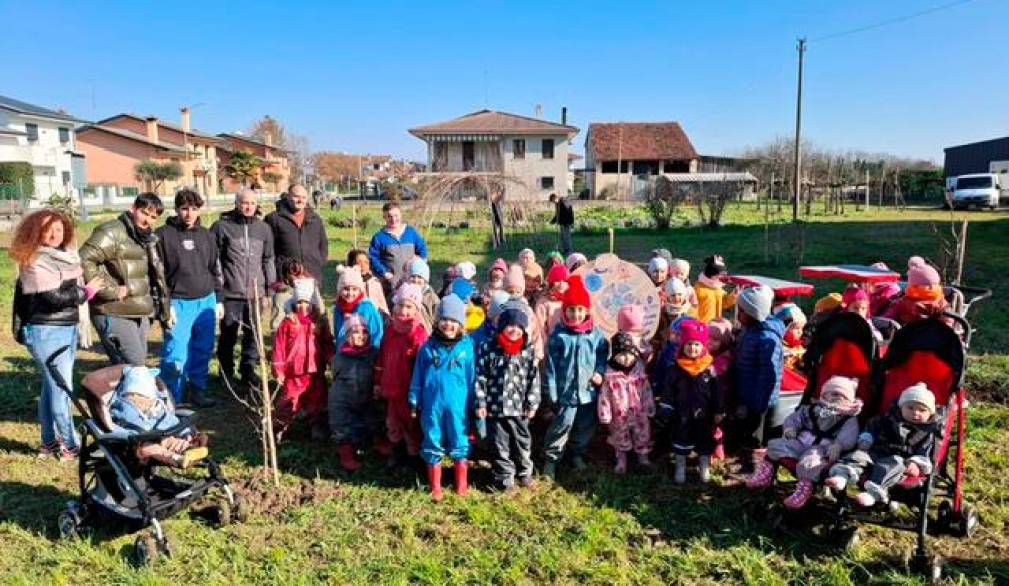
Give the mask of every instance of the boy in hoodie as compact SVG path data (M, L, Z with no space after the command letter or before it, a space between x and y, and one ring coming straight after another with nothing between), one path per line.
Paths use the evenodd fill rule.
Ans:
M784 324L770 315L774 296L772 289L765 286L743 288L736 298L737 316L741 329L736 348L735 358L730 373L736 409L733 431L740 445L749 452L750 458L741 458L742 470L751 471L755 465L764 459L765 416L776 404L780 390L783 364L782 340L784 332Z
M557 463L567 451L576 470L582 471L587 467L583 457L597 425L597 389L602 385L609 353L609 344L602 332L594 324L591 314L591 299L581 277L577 275L568 280L569 287L564 296L562 321L553 330L547 343L543 394L556 413L546 432L544 476L555 477Z
M389 441L393 444L396 457L390 461L391 465L405 465L408 458L414 458L419 455L421 436L417 419L411 415L411 409L407 399L417 354L429 337L421 319L422 293L420 286L410 283L403 283L393 297L393 311L389 328L385 330L374 372L374 390L377 397L385 401L386 417L386 430Z
M727 268L721 256L716 255L705 258L703 270L694 286L694 291L696 295L697 307L696 315L699 320L706 323L723 316L724 311L733 306L735 299L735 293L726 293L724 289L724 280L727 275Z
M407 277L406 282L411 283L417 286L421 289L422 293L421 305L420 306L422 323L429 334L432 330L436 311L440 299L438 294L429 286L430 274L430 269L428 264L424 259L414 258L409 264L407 268Z
M361 317L367 327L370 343L375 349L379 348L383 334L384 322L379 312L375 306L364 294L365 285L359 268L356 266L344 268L340 273L338 284L338 295L333 310L332 332L336 339L342 340L346 339L346 325L348 317L355 314Z
M337 444L340 463L346 471L354 471L362 467L355 454L358 447L369 441L374 441L377 453L388 456L390 451L382 430L383 411L373 392L373 382L375 363L378 352L370 343L367 327L360 315L350 314L344 326L345 337L339 347L333 362L333 380L328 399L329 422L332 438Z
M483 343L477 351L475 390L477 419L487 419L487 430L493 453L492 468L496 484L507 492L514 492L516 475L521 486L530 488L533 484L533 471L529 422L534 416L540 400L539 374L531 340L527 332L528 316L518 308L510 308L501 313L497 321L497 334Z
M431 336L418 353L408 396L409 405L414 416L419 417L423 436L421 452L427 467L432 499L436 502L442 501L441 474L441 462L446 453L455 463L455 490L460 497L467 493L467 459L470 447L468 434L469 418L473 411L473 390L475 375L475 355L471 339L464 333L465 309L464 301L452 293L442 300L438 308L436 326Z

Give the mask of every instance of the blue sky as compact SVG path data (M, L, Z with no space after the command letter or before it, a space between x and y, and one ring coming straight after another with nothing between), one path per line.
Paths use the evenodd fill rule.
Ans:
M0 44L3 60L0 93L49 107L62 107L81 118L98 119L123 111L158 115L177 122L179 105L193 105L193 126L216 133L244 129L259 116L269 113L309 139L312 148L423 157L422 143L405 132L411 126L444 120L486 107L530 116L539 103L546 118L558 119L561 106L568 106L570 122L584 130L574 141L580 151L586 126L593 121L678 120L702 154L729 154L794 130L796 36L808 36L803 136L829 148L890 152L942 161L942 147L1009 134L1008 0L978 0L876 29L820 41L815 38L940 6L944 0L903 0L676 2L556 2L552 1L368 2L64 2L0 0L0 13L6 23Z

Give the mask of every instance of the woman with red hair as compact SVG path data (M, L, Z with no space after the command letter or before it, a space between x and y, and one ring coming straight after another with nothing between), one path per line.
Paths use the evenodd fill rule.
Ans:
M53 210L40 210L27 215L17 226L9 253L18 266L19 274L15 290L15 338L26 345L42 372L42 389L39 401L39 417L41 425L41 439L40 456L55 456L62 460L74 460L79 450L70 408L69 386L72 382L72 372L75 359L79 324L88 325L86 314L81 308L105 282L98 276L84 286L80 258L74 246L74 230L71 220L61 213Z

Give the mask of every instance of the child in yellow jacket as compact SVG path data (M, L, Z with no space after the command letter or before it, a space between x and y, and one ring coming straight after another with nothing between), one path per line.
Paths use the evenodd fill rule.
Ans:
M694 289L697 299L696 318L704 323L723 316L724 311L732 307L735 302L735 292L726 292L724 288L724 282L727 276L727 268L721 256L715 255L705 259L704 269L694 284Z

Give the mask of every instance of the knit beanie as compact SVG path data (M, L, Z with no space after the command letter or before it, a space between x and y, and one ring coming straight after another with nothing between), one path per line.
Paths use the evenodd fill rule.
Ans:
M635 342L632 336L624 332L619 332L611 338L611 356L616 356L619 354L628 353L640 357L641 349Z
M520 289L519 295L524 294L525 286L525 276L522 268L519 264L515 264L508 268L507 267L504 283L505 289L515 288Z
M647 272L650 274L654 274L662 270L669 270L669 264L667 260L661 257L654 257L649 260Z
M850 286L844 290L842 294L841 306L845 308L849 307L853 304L861 301L868 302L869 298L868 294L863 288L856 286Z
M638 304L625 304L618 310L617 319L618 330L625 333L636 334L642 333L644 329L644 307Z
M923 405L933 414L936 410L935 399L934 395L923 382L919 382L905 389L901 394L898 401L898 406L902 407L906 404L911 403L917 403Z
M749 316L760 322L765 321L770 315L774 296L772 288L762 285L744 288L738 295L736 301L738 307Z
M151 398L157 398L157 385L156 378L160 373L160 369L140 366L128 366L123 369L122 379L120 383L123 394L135 394Z
M661 258L665 260L668 266L673 259L673 255L668 249L662 248L652 249L650 256L652 258Z
M841 294L833 292L821 298L815 303L814 310L815 313L821 313L831 311L841 306L842 300Z
M421 276L426 282L430 282L430 269L428 264L423 258L415 258L408 264L408 274L411 276Z
M311 278L298 278L293 281L294 287L294 294L295 302L307 301L307 302L311 303L315 294L315 280Z
M578 274L569 278L568 282L569 286L564 295L562 305L565 309L572 306L582 306L587 308L591 308L591 302L589 294L584 284L583 279Z
M704 263L703 274L710 279L727 273L727 268L722 257L718 255L713 255L704 259Z
M462 299L453 293L448 295L442 299L438 306L435 319L439 320L446 319L454 321L461 325L465 324L466 318L466 306Z
M566 281L570 277L569 272L565 265L559 263L550 269L547 274L547 282L549 286L559 282Z
M914 256L909 261L909 266L907 276L908 285L935 286L940 284L941 279L935 268L928 264L920 257Z
M355 287L363 291L364 289L364 282L359 267L355 266L351 267L344 267L340 272L338 283L338 291L340 291L347 287Z
M458 275L464 279L469 280L474 278L477 272L475 264L469 261L464 261L456 264L456 270Z
M792 323L807 324L807 317L800 307L794 303L788 302L781 306L774 314L776 318L787 324Z
M830 394L838 395L842 398L844 403L851 403L855 398L858 385L857 379L835 375L829 378L822 386L820 392L820 398L826 402L836 402L825 399Z
M688 342L694 341L699 342L706 348L709 340L709 328L705 323L697 320L691 320L680 323L679 333L679 344L682 349Z
M502 290L498 290L491 294L487 312L487 317L492 320L500 316L504 309L505 304L511 299L508 293Z
M684 275L689 276L690 272L690 263L684 259L676 258L669 263L670 271L675 274L680 274Z
M508 273L508 265L506 261L502 258L497 258L492 264L488 272L488 275L495 270L500 270L504 273Z
M570 254L567 258L565 264L569 271L571 271L573 266L577 264L583 264L588 262L587 257L581 253L576 252Z
M418 308L422 307L423 292L420 286L410 283L404 283L398 288L393 297L393 303L397 305L406 302L411 302Z
M508 326L512 325L520 327L523 331L527 331L528 327L528 317L524 311L517 307L508 307L501 313L497 323L497 331L502 331Z
M664 291L667 296L678 295L687 295L687 289L685 284L679 279L671 278L664 284Z
M719 341L724 345L732 342L732 323L727 319L720 317L712 320L708 323L709 333L709 341Z

